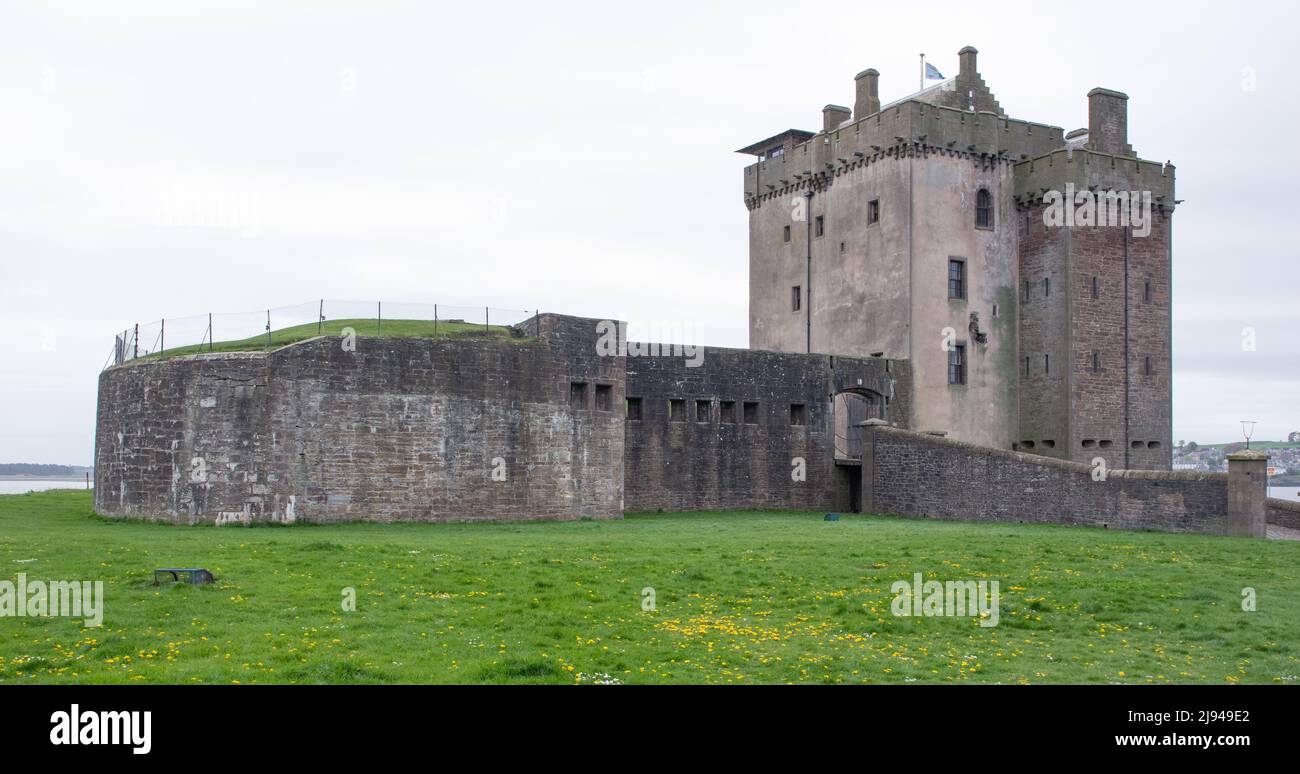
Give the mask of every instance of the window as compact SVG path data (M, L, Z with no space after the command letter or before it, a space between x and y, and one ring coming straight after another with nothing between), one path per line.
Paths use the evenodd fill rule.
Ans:
M992 315L994 318L998 317L998 313L999 309L997 304L992 304Z
M1027 354L1024 359L1024 375L1029 377L1030 373L1030 358Z
M612 403L612 386L597 384L595 387L594 399L595 397L595 408L599 411L610 411Z
M797 312L801 310L801 286L793 286L791 292L791 308L793 312Z
M1029 449L1033 449L1036 445L1034 441L1030 440L1023 440L1020 445L1024 448Z
M1103 449L1110 449L1113 445L1113 441L1109 440L1100 440L1098 446Z
M1082 448L1094 448L1096 445L1096 439L1084 439L1082 442Z
M987 189L982 188L978 190L976 198L976 227L981 228L989 229L993 228L993 219L991 195Z
M784 146L778 146L771 149L768 154L768 159L773 159L778 158L783 156L785 151Z
M819 216L815 217L814 228L814 233L816 237L822 237L824 234L824 216Z
M1048 440L1042 440L1042 444L1044 448L1055 448L1055 440Z
M783 241L788 244L791 240L791 226L787 225L783 227Z
M1093 351L1091 357L1091 371L1095 373L1100 372L1099 357L1099 351Z
M843 241L841 241L839 247L840 252L843 253L846 251L846 243Z
M711 422L711 411L712 403L708 400L697 400L695 404L696 411L695 420L697 422L706 423Z
M1150 303L1152 299L1152 291L1151 282L1149 279L1144 282L1143 299L1144 303Z
M958 344L953 346L948 355L948 383L952 385L966 384L966 362L965 355L966 349L965 345Z
M948 274L948 297L951 299L966 299L966 284L965 261L960 259L949 259Z
M1027 301L1030 299L1030 281L1025 279L1024 284L1024 300Z
M1147 449L1158 449L1161 447L1161 443L1158 441L1151 441L1147 443Z
M642 421L642 399L639 397L629 397L625 399L626 419L632 421Z
M790 404L790 426L802 426L806 424L806 406L803 404Z
M669 399L668 404L668 417L670 422L683 422L686 420L685 399Z
M581 382L572 382L570 388L570 408L576 410L583 410L587 408L587 383Z
M878 199L874 199L868 203L867 212L867 224L872 225L879 222L880 212L880 204Z
M1140 441L1132 441L1130 445L1132 449L1139 449L1145 446L1144 442Z
M752 425L758 424L758 402L743 402L743 423Z
M1144 375L1148 376L1152 375L1153 371L1152 366L1152 361L1150 356L1145 356L1144 359L1143 369Z
M1046 277L1043 279L1044 297L1050 297L1050 278Z
M735 424L736 420L735 411L735 401L720 401L720 419L723 424Z
M1099 298L1099 278L1094 275L1091 280L1091 297L1095 300Z
M1044 371L1045 375L1050 375L1050 354L1044 354Z

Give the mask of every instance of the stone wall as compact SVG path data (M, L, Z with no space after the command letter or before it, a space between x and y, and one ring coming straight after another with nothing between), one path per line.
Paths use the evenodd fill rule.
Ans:
M880 397L877 405L886 419L905 424L909 414L910 374L906 362L715 348L707 348L695 368L683 357L627 357L627 397L639 403L640 419L628 417L625 441L625 507L626 511L748 509L849 509L850 479L859 475L857 466L836 465L834 458L833 396L843 391L857 391ZM798 482L792 476L795 458L804 459L806 479ZM793 424L792 406L802 406L802 424ZM747 419L745 403L756 405Z
M356 338L353 351L333 336L312 339L266 353L213 354L140 361L108 369L101 375L96 456L96 509L100 514L185 522L240 522L432 521L609 518L621 515L623 358L597 355L596 321L546 315L528 323L534 336L511 338Z
M1229 512L1228 483L1231 474L1133 470L1109 470L1104 480L1095 480L1092 466L1013 451L980 447L956 441L887 427L872 428L865 443L863 470L864 510L873 513L962 521L1033 522L1115 528L1222 534L1234 533Z
M1291 501L1274 498L1266 498L1266 522L1271 525L1300 530L1300 502Z

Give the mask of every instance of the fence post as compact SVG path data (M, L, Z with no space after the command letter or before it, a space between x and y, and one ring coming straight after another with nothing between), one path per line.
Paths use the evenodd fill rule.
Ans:
M159 353L161 354L165 349L165 319L160 319L160 344Z
M135 323L134 328L133 355L132 359L138 359L139 326L139 323Z
M271 316L269 308L267 311L267 320L266 324L267 338L267 345L268 351L271 346Z
M434 337L436 338L438 334L438 307L436 303L434 305Z
M213 318L212 313L209 313L208 340L210 354L213 350Z
M490 313L489 308L485 306L485 333L490 333Z
M382 335L382 302L378 302L377 332L377 336Z
M322 335L322 330L324 317L323 310L323 299L320 299L320 302L318 316L318 336Z

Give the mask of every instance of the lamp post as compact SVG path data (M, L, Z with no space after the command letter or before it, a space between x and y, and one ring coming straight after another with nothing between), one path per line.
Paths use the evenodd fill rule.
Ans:
M1243 435L1246 441L1246 449L1249 450L1250 446L1250 441L1253 436L1254 429L1257 422L1252 420L1242 420L1241 422Z

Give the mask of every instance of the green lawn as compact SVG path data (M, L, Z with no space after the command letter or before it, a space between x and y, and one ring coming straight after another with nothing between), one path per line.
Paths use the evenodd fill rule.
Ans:
M509 328L502 326L487 326L482 323L438 321L436 326L433 320L384 320L359 318L323 321L319 327L315 322L271 331L269 337L264 334L241 340L215 342L210 346L206 344L171 347L160 353L142 355L140 359L169 357L207 352L260 351L279 347L318 336L342 336L344 328L352 328L358 337L437 338L453 336L475 336L499 338L509 338Z
M1296 683L1300 674L1300 543L1019 525L974 525L850 516L836 523L808 513L645 514L619 521L491 525L361 525L246 528L176 527L102 520L92 514L86 491L0 496L0 578L104 580L107 596L103 628L89 629L70 619L0 617L0 682L710 682L1115 682ZM971 618L902 618L891 615L891 584L916 572L938 580L995 579L1001 583L1000 626L983 629ZM218 577L211 587L151 586L151 570L164 566L206 566ZM1241 611L1241 589L1257 589L1258 612ZM357 611L341 611L344 587L356 589ZM642 611L641 591L655 588L656 611Z

